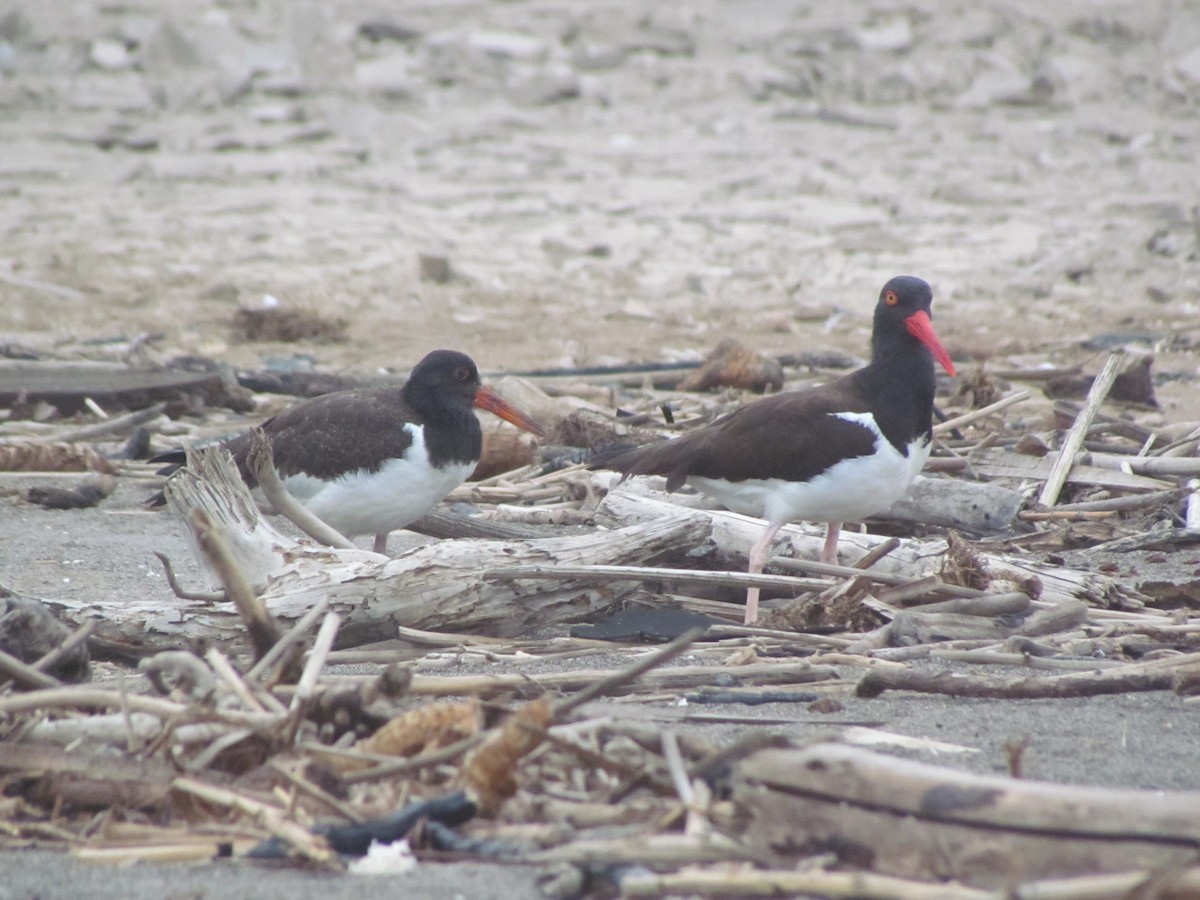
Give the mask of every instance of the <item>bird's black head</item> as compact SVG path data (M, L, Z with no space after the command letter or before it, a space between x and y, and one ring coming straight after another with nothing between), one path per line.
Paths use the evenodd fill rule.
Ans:
M468 408L473 406L476 394L481 385L480 377L475 363L470 357L460 352L449 350L435 350L426 355L413 369L404 387L405 399L415 408L420 409L430 403Z
M437 350L426 355L412 371L402 390L407 403L426 417L453 418L455 414L469 412L473 407L490 412L526 431L545 438L545 432L533 419L504 400L490 388L483 386L476 366L471 358L457 351Z
M952 375L956 374L953 364L933 329L931 321L932 290L927 282L915 276L895 276L883 286L875 311L873 341L875 352L885 352L886 345L909 340L909 336L928 348L936 360Z

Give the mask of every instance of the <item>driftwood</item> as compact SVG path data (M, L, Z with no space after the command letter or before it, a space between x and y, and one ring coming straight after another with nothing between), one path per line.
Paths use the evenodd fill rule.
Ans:
M687 515L711 524L712 543L707 547L717 565L731 570L745 567L747 551L761 534L761 521L720 509L697 509L681 505L695 498L658 492L637 483L649 479L637 479L609 492L597 510L597 522L614 527L652 521L661 516L676 516L682 511ZM978 554L992 580L992 590L1001 590L1007 581L1014 590L1024 590L1033 582L1040 588L1039 601L1048 607L1067 600L1082 600L1099 607L1140 607L1147 599L1109 578L1090 572L992 553ZM941 540L907 540L873 566L871 570L916 580L938 570L945 556L946 542ZM817 560L824 538L813 529L792 525L781 528L774 548L778 555ZM888 538L843 530L838 545L841 562L852 564Z
M1179 689L1200 672L1200 654L1192 653L1099 670L1049 677L1000 678L951 672L931 673L908 669L877 669L867 673L859 682L855 692L861 697L877 697L886 690L906 690L960 696L1012 699L1077 697L1130 692Z
M829 849L856 867L865 863L874 873L909 878L956 879L968 885L1004 887L1030 879L1160 868L1192 860L1200 843L1199 792L1171 793L1057 785L996 776L982 776L896 758L834 743L820 743L801 749L765 749L742 760L734 776L733 799L738 808L737 833L746 844L773 853L780 865Z
M193 513L202 510L228 547L231 559L273 616L286 628L322 599L343 618L342 643L347 645L394 636L396 626L503 634L519 633L531 626L574 620L618 601L637 585L617 582L597 589L572 582L484 582L477 573L517 565L637 564L651 562L676 549L706 541L707 522L680 514L614 531L530 541L448 541L419 547L391 560L365 550L339 550L302 545L281 534L261 518L249 493L224 451L214 448L194 452L187 468L173 475L164 492L172 509L187 525L190 538L195 542ZM229 603L207 604L175 598L173 602L157 597L106 608L100 636L148 648L174 646L183 638L238 642L244 638L244 627ZM66 617L78 620L90 618L95 612L86 602L61 601Z

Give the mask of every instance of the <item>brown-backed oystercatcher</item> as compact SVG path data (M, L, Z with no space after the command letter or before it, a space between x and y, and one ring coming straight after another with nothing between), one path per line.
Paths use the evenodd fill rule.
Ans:
M687 483L733 511L767 519L767 528L749 552L749 573L761 573L774 536L785 523L802 520L828 523L821 560L836 564L840 523L860 520L887 509L903 495L928 458L932 439L932 413L935 388L935 359L953 376L956 370L931 325L932 290L922 278L899 275L883 285L875 311L869 365L827 384L811 389L778 394L743 406L706 426L671 440L632 449L592 465L621 472L623 480L632 475L665 475L669 491ZM757 621L758 588L747 591L745 623Z
M373 533L375 552L385 552L388 533L418 520L473 472L482 451L482 429L473 409L484 409L525 430L544 437L539 425L482 384L476 365L466 354L449 350L435 350L424 357L401 386L341 391L310 398L265 421L260 427L271 439L273 462L286 489L314 515L347 537ZM257 485L245 462L252 443L248 433L225 442L249 486ZM157 456L154 461L183 465L186 452L179 450Z

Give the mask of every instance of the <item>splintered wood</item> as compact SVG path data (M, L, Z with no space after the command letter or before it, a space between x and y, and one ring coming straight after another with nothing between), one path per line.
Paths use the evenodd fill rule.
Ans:
M277 858L336 870L371 841L407 838L421 859L491 858L549 867L545 891L572 897L590 877L623 896L834 896L944 898L1190 896L1200 891L1198 793L1069 787L1020 779L1023 742L1009 748L1010 777L970 775L952 766L910 762L857 745L880 743L954 756L974 748L819 719L821 715L899 692L1022 702L1154 691L1200 700L1199 426L1110 401L1124 358L1112 356L1079 405L1038 395L1044 371L1015 369L998 378L981 367L947 403L928 468L907 498L861 533L843 531L839 566L817 562L823 537L804 522L781 529L764 575L744 572L762 523L662 489L662 481L587 471L588 442L641 442L712 420L747 397L682 393L624 375L572 397L512 378L504 388L572 445L545 449L546 466L523 438L506 467L456 490L450 499L476 505L478 516L439 510L415 527L442 540L387 558L325 533L327 547L286 537L263 516L222 450L200 450L166 486L165 498L220 590L210 594L171 583L175 596L129 597L98 612L92 599L54 601L56 647L0 655L0 838L14 845L58 843L91 860ZM96 468L105 457L86 446L22 440L0 446L0 468ZM102 685L66 683L87 676L87 659L53 669L92 636L96 646L144 657L138 668ZM821 733L816 742L778 736L754 705L809 712ZM622 608L617 638L565 627ZM765 591L760 625L740 625L745 587ZM0 595L5 628L19 627L33 599ZM260 454L260 482L273 485L269 454ZM301 519L287 497L274 493L279 512ZM119 441L121 427L112 423L94 433ZM112 464L119 478L137 464Z

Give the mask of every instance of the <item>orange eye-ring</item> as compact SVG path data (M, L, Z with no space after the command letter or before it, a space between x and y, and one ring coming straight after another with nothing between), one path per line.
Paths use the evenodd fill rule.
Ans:
M890 306L896 305L899 301L897 294L891 290L885 291L884 299L886 304Z

